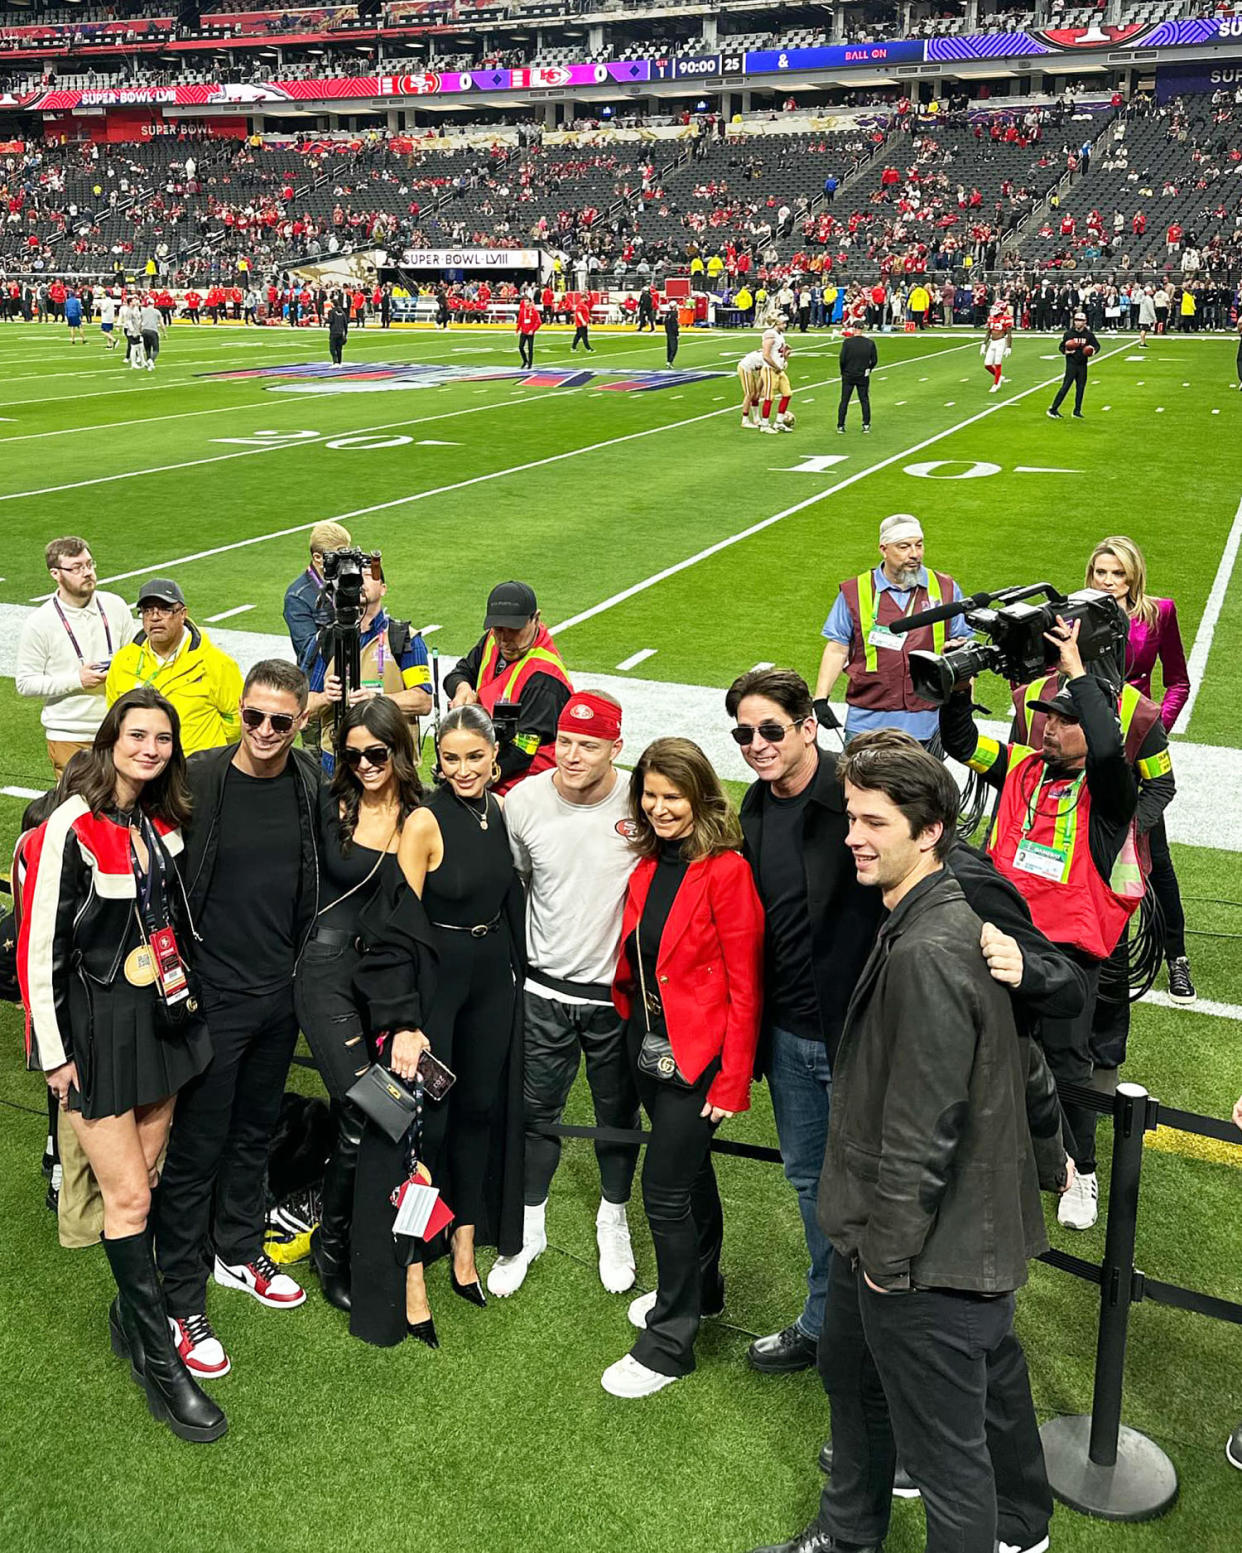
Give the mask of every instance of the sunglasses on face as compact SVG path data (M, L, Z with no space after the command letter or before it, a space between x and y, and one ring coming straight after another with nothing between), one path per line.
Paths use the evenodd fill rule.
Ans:
M347 747L341 752L341 757L349 768L356 770L364 759L373 768L382 768L389 762L391 752L388 747L382 744L376 744L362 749Z
M774 722L763 722L756 727L740 724L729 731L737 744L744 747L752 744L756 733L767 743L781 743L787 731L800 725L797 723L781 724Z
M294 715L282 713L268 713L252 708L242 707L241 716L246 727L253 731L259 730L265 722L269 723L273 732L279 735L286 735L292 731L297 720Z

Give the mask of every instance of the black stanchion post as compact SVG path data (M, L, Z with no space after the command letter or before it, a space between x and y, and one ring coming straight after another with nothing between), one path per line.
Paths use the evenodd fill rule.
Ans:
M1114 1135L1092 1413L1051 1419L1041 1430L1050 1484L1057 1498L1081 1513L1109 1520L1135 1522L1153 1519L1165 1513L1177 1499L1178 1481L1172 1462L1156 1443L1121 1422L1128 1325L1135 1278L1134 1253L1145 1134L1151 1101L1144 1087L1123 1082L1114 1096Z

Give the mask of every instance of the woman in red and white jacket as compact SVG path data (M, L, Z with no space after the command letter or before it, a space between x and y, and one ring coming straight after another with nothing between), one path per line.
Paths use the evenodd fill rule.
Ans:
M145 1391L150 1411L182 1439L205 1443L218 1439L226 1430L226 1416L192 1379L174 1345L148 1226L151 1186L169 1131L177 1091L207 1068L213 1052L187 957L194 932L177 864L190 803L177 711L157 691L145 685L118 697L60 791L69 794L25 841L17 973L27 1016L29 1066L43 1070L99 1182L104 1208L103 1243L118 1291L109 1315L112 1345Z
M642 1175L643 1198L656 1253L657 1290L632 1302L629 1315L641 1332L630 1353L608 1368L601 1380L605 1390L620 1397L647 1396L694 1370L694 1343L702 1315L721 1311L725 1292L719 1267L724 1223L709 1147L719 1122L748 1109L762 1003L763 913L749 867L742 858L740 825L704 753L691 741L670 737L647 746L631 776L630 808L640 860L629 881L612 999L624 1020L639 1096L652 1124Z

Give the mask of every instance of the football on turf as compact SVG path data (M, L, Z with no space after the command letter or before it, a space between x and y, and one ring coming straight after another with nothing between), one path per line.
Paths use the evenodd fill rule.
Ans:
M796 417L793 411L788 411L785 416L785 423L791 428L796 425Z

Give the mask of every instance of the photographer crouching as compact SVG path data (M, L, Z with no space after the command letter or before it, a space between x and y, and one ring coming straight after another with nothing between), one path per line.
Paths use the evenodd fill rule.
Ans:
M416 749L419 741L418 718L432 711L431 681L427 647L420 634L411 631L409 622L390 619L383 606L387 590L380 554L345 549L328 552L323 558L324 587L320 596L319 619L324 622L303 660L311 691L307 707L308 720L319 725L319 745L324 772L334 772L337 724L341 711L382 694L392 700L411 724Z
M1134 840L1138 787L1117 717L1115 693L1106 679L1087 674L1078 646L1083 619L1059 616L1046 634L1067 683L1051 700L1031 704L1046 715L1041 749L1000 742L978 732L973 721L970 683L956 686L939 713L945 752L968 766L1001 793L987 848L995 864L1027 900L1035 925L1085 972L1089 991L1086 1007L1075 1018L1042 1020L1042 1038L1050 1068L1058 1080L1091 1083L1090 1038L1101 968L1116 947L1145 890ZM1062 1224L1089 1229L1098 1214L1094 1111L1067 1102L1064 1107L1077 1177L1063 1200Z

